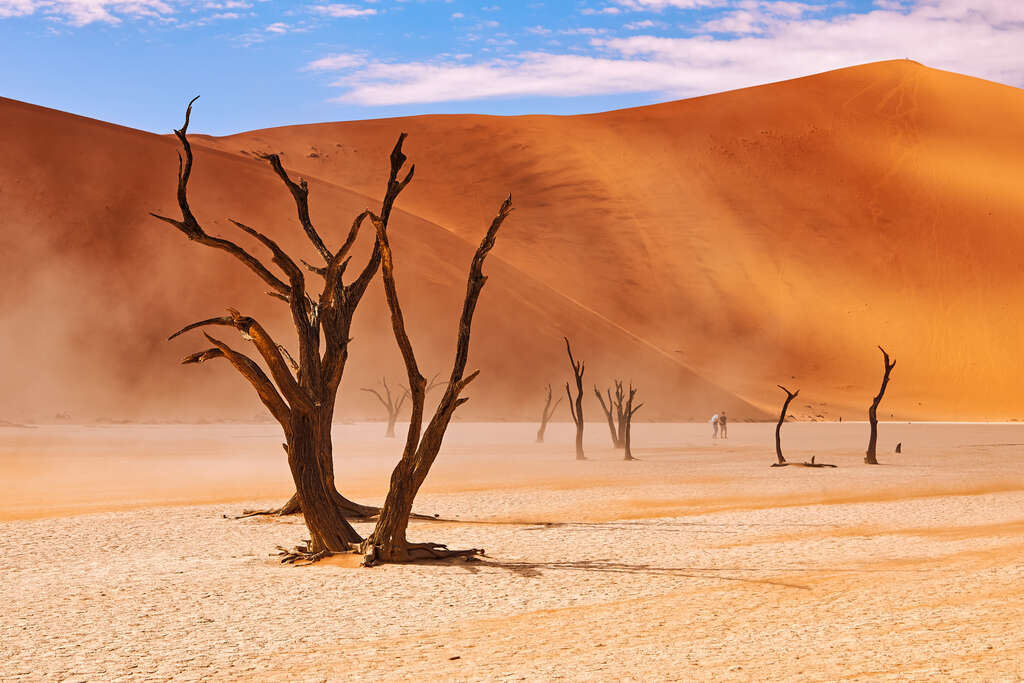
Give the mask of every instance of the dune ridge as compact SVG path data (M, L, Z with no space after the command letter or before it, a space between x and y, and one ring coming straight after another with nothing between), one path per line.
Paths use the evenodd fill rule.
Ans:
M587 386L633 378L648 399L641 419L703 419L714 410L728 409L735 419L765 419L777 409L777 382L802 388L794 413L804 419L862 418L880 375L879 342L898 360L882 412L886 418L1005 420L1024 414L1017 349L1024 330L1012 307L1023 290L1016 255L1024 243L1018 227L1024 218L1024 91L903 61L878 63L678 102L584 116L426 116L265 129L219 138L197 135L193 204L211 230L232 235L227 217L253 222L293 248L301 246L288 196L253 152L278 151L291 171L311 179L314 220L332 238L382 191L387 151L402 129L417 172L396 216L396 265L417 341L434 372L447 366L468 256L501 199L511 191L517 208L499 239L471 351L471 364L484 370L463 415L467 419L527 419L538 411L545 383L559 387L567 374L560 339L566 333L588 363ZM14 261L1 283L9 294L0 311L13 333L5 343L6 371L19 391L1 408L14 419L64 410L77 414L232 416L258 414L261 408L227 368L179 369L174 360L193 349L188 340L163 341L176 326L235 305L279 326L284 316L242 269L219 254L204 253L146 216L148 211L173 209L174 140L0 99L7 162L0 171L0 198L9 211L3 245ZM355 345L341 404L342 416L372 417L377 407L357 391L386 373L397 380L402 367L387 334L380 291L371 291L356 324ZM169 126L179 124L180 112L168 112Z

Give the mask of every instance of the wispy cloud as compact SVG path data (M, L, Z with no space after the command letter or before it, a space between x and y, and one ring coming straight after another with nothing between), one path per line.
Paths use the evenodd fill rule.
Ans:
M338 18L346 18L377 15L377 10L374 8L361 8L346 4L336 4L316 5L311 8L313 11L327 16Z
M708 93L877 60L910 57L930 65L1011 83L1024 84L1024 64L1017 58L1024 41L1024 3L1007 3L996 0L918 0L911 6L821 18L815 16L820 6L793 2L761 2L746 0L726 16L734 23L706 26L704 30L734 34L718 37L705 33L679 38L638 35L630 37L595 37L590 40L591 53L581 55L531 51L507 58L468 63L443 59L400 63L376 60L344 64L349 73L332 83L342 90L336 101L372 106L515 97L599 95L646 92L679 97ZM705 0L623 0L622 6L689 7ZM751 13L747 24L735 13L743 11Z
M126 19L149 18L167 18L175 12L172 4L163 0L0 0L0 17L26 16L38 13L63 21L75 26L82 26L96 22L117 24Z

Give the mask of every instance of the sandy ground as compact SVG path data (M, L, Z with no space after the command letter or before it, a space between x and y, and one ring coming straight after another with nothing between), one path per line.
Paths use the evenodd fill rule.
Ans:
M590 462L572 461L570 425L552 425L547 445L533 445L533 424L456 424L417 507L459 521L414 523L410 538L488 549L481 562L358 569L343 559L300 568L279 565L268 553L305 537L301 520L224 519L247 505L279 503L289 493L288 476L274 427L236 425L0 428L0 474L7 485L0 509L0 680L539 680L1024 680L1024 425L882 424L881 467L861 464L864 424L789 424L783 433L791 461L810 457L840 465L837 469L771 468L773 424L735 424L727 442L711 442L705 425L642 424L635 428L639 463L620 462L600 424L588 425ZM339 480L346 495L379 502L399 445L380 439L381 424L337 427Z

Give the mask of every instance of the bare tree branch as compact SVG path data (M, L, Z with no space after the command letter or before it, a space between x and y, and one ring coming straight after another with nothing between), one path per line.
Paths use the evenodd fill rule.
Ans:
M295 202L299 219L304 231L315 248L328 263L332 259L332 255L313 225L310 218L308 202L309 191L307 181L301 178L298 185L292 181L282 164L278 154L266 154L261 157L268 161L277 175L281 178L293 197Z

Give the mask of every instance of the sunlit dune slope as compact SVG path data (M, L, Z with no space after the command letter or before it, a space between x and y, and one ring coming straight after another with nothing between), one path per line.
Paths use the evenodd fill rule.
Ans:
M183 355L209 346L197 331L168 343L166 335L187 323L219 314L231 305L266 322L279 341L291 345L285 305L264 295L265 285L227 254L192 244L174 229L148 216L150 210L175 214L176 141L8 100L0 100L0 146L5 152L0 171L0 201L4 207L2 290L3 414L26 419L51 418L60 410L73 418L247 418L264 412L247 384L225 362L183 367L177 364ZM490 278L478 308L469 364L484 371L467 392L472 400L459 412L462 417L534 417L539 411L547 382L560 394L568 368L561 336L569 334L587 363L586 388L620 374L641 384L649 417L667 419L704 418L708 410L728 408L738 417L759 417L760 411L688 370L677 358L571 300L541 280L503 261L504 251L516 243L503 234L485 269ZM422 369L429 375L450 371L467 270L475 245L507 192L499 189L474 205L481 215L466 238L400 210L394 217L392 230L399 287ZM287 191L263 161L198 147L191 189L192 207L210 232L235 238L257 254L267 256L225 219L236 218L266 231L312 262ZM357 317L338 419L380 415L374 397L359 390L387 375L393 386L405 381L379 284L372 286ZM356 213L378 200L312 178L312 213L329 244L337 247ZM376 179L367 193L378 197L386 181L386 153L369 162ZM218 328L212 332L243 350L248 344L235 334ZM370 241L366 234L351 271L367 259ZM168 112L176 124L182 112Z
M500 257L523 274L678 359L705 377L770 411L777 408L778 382L802 389L796 412L862 418L881 376L880 343L893 353L898 362L883 413L922 418L1007 418L1024 415L1024 370L1018 361L1024 330L1016 308L1023 292L1021 258L1024 244L1024 91L907 62L894 60L680 102L587 116L547 117L434 116L288 127L203 141L231 153L271 150L284 153L289 167L362 193L377 192L386 150L399 130L409 131L408 150L417 163L417 179L401 202L406 210L469 241L475 238L490 216L496 198L511 190L518 208L502 239ZM578 343L584 357L619 343L607 338ZM627 374L634 359L624 354L619 364Z

